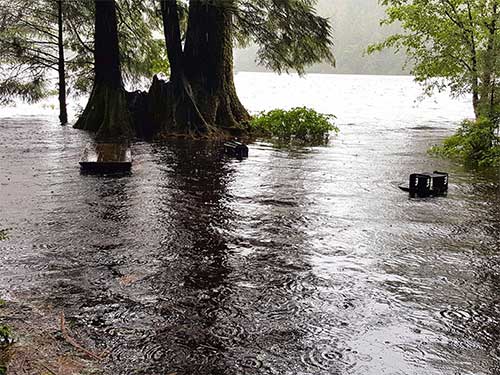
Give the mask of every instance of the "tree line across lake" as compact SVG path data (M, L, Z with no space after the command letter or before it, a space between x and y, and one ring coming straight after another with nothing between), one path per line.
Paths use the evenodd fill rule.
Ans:
M400 25L380 26L380 20L385 16L385 8L379 4L378 0L318 0L316 8L318 14L329 19L333 28L333 44L332 49L336 62L335 66L324 62L315 64L306 69L308 73L339 74L403 75L409 74L410 68L405 66L405 55L403 51L397 53L391 48L376 54L367 55L366 50L368 45L384 40L389 36L401 30ZM248 71L266 71L266 68L256 64L255 59L258 46L250 45L249 47L235 50L235 66L237 70Z

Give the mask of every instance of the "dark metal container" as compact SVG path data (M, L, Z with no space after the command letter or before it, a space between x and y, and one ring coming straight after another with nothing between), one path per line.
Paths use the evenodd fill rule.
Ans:
M247 146L240 142L234 141L224 142L224 151L226 155L240 159L247 158L248 156L249 151Z
M448 191L448 187L449 177L448 173L435 171L432 173L428 172L411 174L410 176L408 185L400 185L400 188L404 191L408 191L411 197L417 197L421 198L441 196L445 196Z

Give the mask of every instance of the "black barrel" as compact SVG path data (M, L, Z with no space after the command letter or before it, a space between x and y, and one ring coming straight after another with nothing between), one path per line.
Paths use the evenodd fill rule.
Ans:
M432 185L431 189L432 191L432 195L437 196L442 196L447 194L448 190L448 183L449 177L448 173L435 171L430 175L432 179Z
M435 171L431 173L429 172L411 174L408 187L401 185L400 188L405 191L409 192L411 197L417 197L421 198L443 196L447 195L448 189L449 175L444 172Z
M411 174L409 182L409 192L411 197L415 197L415 196L423 198L431 196L431 187L432 181L431 177L427 174Z

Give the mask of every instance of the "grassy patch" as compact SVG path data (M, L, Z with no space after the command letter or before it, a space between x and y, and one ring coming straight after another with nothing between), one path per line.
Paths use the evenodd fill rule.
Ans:
M5 325L0 325L0 349L4 347L9 346L13 341L11 328Z
M282 142L284 141L288 142L297 141L303 143L321 144L326 142L331 132L337 133L339 130L333 123L335 116L329 115L321 114L312 109L304 107L297 107L288 111L277 109L261 113L253 118L250 123L250 128L254 134L268 138L275 138Z
M10 355L9 354L8 348L13 342L10 329L5 326L0 326L0 375L6 375L7 373L8 364Z
M443 157L459 161L471 166L486 167L500 166L500 140L496 133L497 128L489 121L484 119L480 119L476 121L467 120L463 121L455 134L445 140L442 145L433 146L429 151L431 155Z

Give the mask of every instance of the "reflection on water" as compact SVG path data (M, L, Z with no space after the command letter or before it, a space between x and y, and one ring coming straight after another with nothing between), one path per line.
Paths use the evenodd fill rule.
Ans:
M425 374L494 374L500 370L499 246L500 204L497 176L473 175L445 161L428 158L425 149L448 132L453 124L440 121L455 104L457 113L468 112L461 102L446 101L443 106L423 104L420 112L408 110L406 120L369 119L366 113L348 119L349 107L341 116L341 134L327 147L285 150L260 142L250 146L250 158L242 162L222 157L220 145L181 140L149 144L133 144L134 161L133 174L119 178L80 175L77 163L80 151L89 140L85 133L60 127L51 118L0 118L0 229L9 227L9 239L0 243L0 293L8 298L60 310L92 347L111 351L102 366L107 374ZM448 198L411 200L396 187L412 170L448 170L452 178ZM381 80L386 103L401 94L392 81ZM411 102L411 90L401 100ZM380 116L391 111L379 107Z

